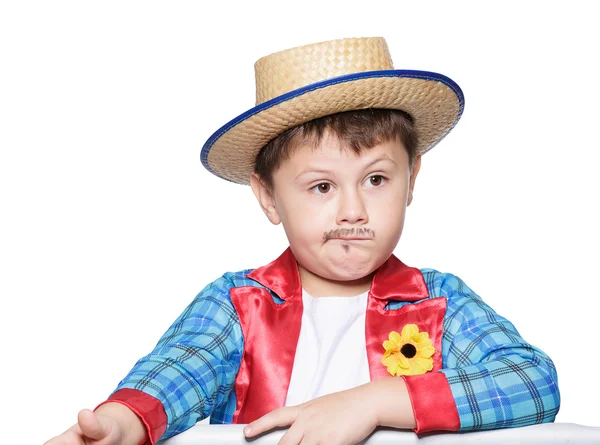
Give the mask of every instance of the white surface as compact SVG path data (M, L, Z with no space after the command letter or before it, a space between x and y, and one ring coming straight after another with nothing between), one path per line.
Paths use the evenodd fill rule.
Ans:
M575 424L543 424L528 427L464 433L453 433L431 434L419 436L410 431L396 431L389 429L377 430L360 444L377 445L408 445L412 444L435 445L441 444L448 445L463 445L467 444L496 445L598 445L600 441L600 428L584 426ZM242 445L246 444L265 445L276 445L286 431L282 429L267 433L255 440L250 441L246 440L242 432L244 425L198 425L193 428L169 440L160 443L164 445L197 445L201 444L222 445Z
M200 146L220 125L254 105L253 61L267 53L297 45L346 36L385 35L396 67L440 71L458 82L466 94L465 115L454 131L424 158L397 255L409 265L455 273L499 313L513 322L525 339L548 353L556 363L563 400L557 421L600 426L600 386L595 382L600 363L598 352L600 217L597 211L600 177L598 44L600 37L596 2L519 1L364 1L240 2L108 0L102 1L0 1L0 301L0 372L4 387L0 415L6 427L0 442L14 445L40 443L71 426L79 409L92 407L105 398L140 356L145 355L198 291L224 272L264 265L286 248L284 230L269 224L248 188L227 183L203 171L199 159Z
M303 289L303 310L301 327L289 386L285 406L297 405L324 395L356 387L370 381L370 374L366 352L365 321L368 293L350 297L314 298Z

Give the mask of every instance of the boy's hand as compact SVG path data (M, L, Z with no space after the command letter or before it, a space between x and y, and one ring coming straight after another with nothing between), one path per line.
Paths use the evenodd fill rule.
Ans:
M78 423L62 434L45 443L44 445L120 445L122 436L121 427L118 421L110 416L100 415L89 410L81 410L78 415Z
M308 445L324 443L328 445L354 445L366 438L377 426L384 426L405 429L413 429L416 425L411 402L404 379L390 376L347 390L320 397L300 405L276 409L247 425L243 432L248 438L280 426L292 425L281 439L278 445Z
M140 418L131 410L123 404L110 402L103 404L93 412L89 410L81 410L78 415L78 423L62 434L48 441L43 445L137 445L148 440L146 429Z
M376 406L376 401L371 400L372 393L368 384L351 389L323 396L297 406L290 406L277 409L248 424L244 431L245 437L252 437L276 427L292 425L280 440L279 445L296 445L302 443L302 445L322 444L333 445L352 445L364 440L378 425Z

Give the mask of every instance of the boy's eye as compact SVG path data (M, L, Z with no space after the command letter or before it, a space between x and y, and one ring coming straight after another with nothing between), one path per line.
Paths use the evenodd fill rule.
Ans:
M321 183L312 188L314 189L316 189L321 193L326 193L330 190L330 186L331 187L329 183Z
M370 180L371 185L378 186L382 183L384 178L380 175L374 175L369 178Z
M374 187L381 187L381 185L388 179L384 176L380 175L374 175L369 177L369 184L373 186Z

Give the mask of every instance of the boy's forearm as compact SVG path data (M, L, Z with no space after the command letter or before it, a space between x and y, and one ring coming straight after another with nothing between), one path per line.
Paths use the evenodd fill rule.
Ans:
M378 423L381 426L392 427L402 429L415 429L416 423L408 391L404 379L390 376L376 380L370 383L373 397L372 404L376 407Z
M95 411L96 415L110 417L114 419L120 424L122 435L121 445L139 445L149 443L146 428L141 419L130 409L122 403L114 402L108 402L98 407Z

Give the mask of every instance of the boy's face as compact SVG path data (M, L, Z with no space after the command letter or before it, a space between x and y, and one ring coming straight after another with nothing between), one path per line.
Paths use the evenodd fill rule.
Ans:
M294 255L298 261L301 277L309 276L326 281L355 282L368 276L380 266L392 253L402 233L406 208L412 200L412 193L416 176L420 167L420 155L415 161L411 174L408 155L401 143L395 140L381 143L369 149L363 149L360 155L343 146L338 137L326 135L313 151L310 146L298 146L288 160L284 160L273 176L273 193L268 192L254 173L251 178L251 186L269 220L274 224L282 223Z

